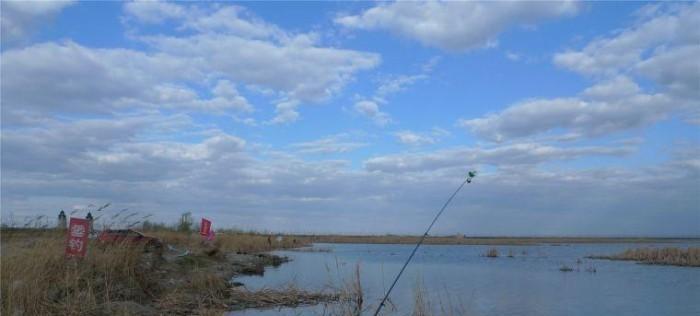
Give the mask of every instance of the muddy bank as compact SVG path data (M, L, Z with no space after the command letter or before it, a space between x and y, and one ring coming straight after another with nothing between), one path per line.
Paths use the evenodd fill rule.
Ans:
M174 252L159 254L145 254L143 265L152 271L156 277L154 281L161 288L175 288L180 289L150 302L137 303L132 301L120 302L113 302L103 310L107 312L125 312L129 314L153 315L166 313L172 315L217 314L223 312L254 308L290 307L315 304L337 300L338 294L309 292L297 288L269 289L254 291L247 290L243 284L234 280L237 275L264 275L266 267L275 267L288 262L290 258L264 253L251 254L245 253L226 253L213 249L208 249L195 254L181 255Z
M0 262L0 294L1 315L220 315L229 311L253 307L268 308L311 304L335 300L337 296L332 293L312 293L293 288L278 288L261 291L248 291L243 284L233 281L238 275L263 275L266 268L283 264L290 259L269 254L273 250L308 246L310 241L300 238L272 237L267 234L220 232L214 242L203 242L196 233L162 230L150 232L163 242L157 246L134 243L101 243L95 240L89 240L87 254L81 258L67 258L65 254L65 230L42 230L0 229L2 258Z

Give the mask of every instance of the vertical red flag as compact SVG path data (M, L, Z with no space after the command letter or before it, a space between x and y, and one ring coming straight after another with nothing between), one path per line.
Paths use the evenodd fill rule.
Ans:
M209 219L202 218L200 226L200 235L205 237L209 235L210 234L211 226L211 221L207 220Z
M67 256L71 257L73 256L84 257L86 253L88 241L89 221L85 219L77 218L70 218L69 227L67 234L66 248L65 252Z

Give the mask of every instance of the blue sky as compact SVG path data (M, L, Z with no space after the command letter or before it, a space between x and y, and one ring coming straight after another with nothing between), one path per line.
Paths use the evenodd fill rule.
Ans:
M81 214L91 206L112 202L111 212L125 208L170 223L183 211L214 219L216 226L276 231L364 233L417 233L468 169L481 170L480 177L461 194L436 232L482 235L696 235L700 230L700 144L698 100L700 88L700 8L697 3L570 2L234 2L212 3L162 2L2 2L2 220L19 222L63 208Z

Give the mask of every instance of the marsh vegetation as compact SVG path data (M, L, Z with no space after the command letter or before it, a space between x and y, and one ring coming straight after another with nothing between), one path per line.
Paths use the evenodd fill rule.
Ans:
M338 299L338 294L331 291L320 293L310 293L300 289L288 288L271 291L249 291L235 286L230 281L235 275L264 273L265 266L275 266L284 262L285 258L262 253L270 250L290 248L305 244L300 238L282 238L270 239L269 235L238 232L221 232L214 243L203 243L199 235L172 230L149 231L177 251L162 253L148 251L141 245L123 243L105 246L91 240L86 258L65 258L65 232L61 230L33 230L9 229L2 231L2 258L1 262L2 314L13 315L123 315L176 314L220 314L226 311L256 306L294 306Z
M667 247L665 248L645 248L629 249L617 254L611 255L599 255L589 256L590 259L595 259L634 261L645 264L666 265L700 267L700 248L689 247L684 249L675 247Z

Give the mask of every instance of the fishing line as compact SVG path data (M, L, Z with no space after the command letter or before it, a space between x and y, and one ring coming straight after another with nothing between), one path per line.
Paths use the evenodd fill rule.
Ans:
M469 171L467 177L448 199L434 218L423 235L421 237L408 258L394 280L392 284L374 313L374 316L377 316L385 304L391 292L397 283L405 269L412 259L420 246L428 235L431 229L441 215L452 200L465 184L471 183L472 179L476 176L476 171Z

